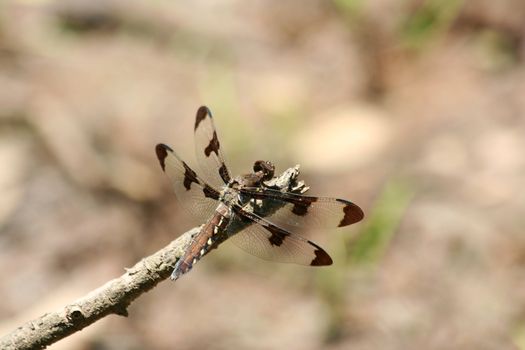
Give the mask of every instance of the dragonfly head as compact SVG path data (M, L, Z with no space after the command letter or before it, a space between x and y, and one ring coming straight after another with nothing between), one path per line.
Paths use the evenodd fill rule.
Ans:
M259 173L258 172L262 173L262 181L266 181L272 179L274 176L275 166L271 163L272 162L259 160L254 163L253 169L255 173Z

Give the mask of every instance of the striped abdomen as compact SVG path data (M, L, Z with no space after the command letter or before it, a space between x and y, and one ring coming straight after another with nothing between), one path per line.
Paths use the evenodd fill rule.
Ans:
M199 259L205 255L225 239L225 229L230 220L230 215L228 207L221 203L217 209L214 216L208 221L194 238L187 249L185 253L177 262L170 278L175 281L177 279L183 274L187 273Z

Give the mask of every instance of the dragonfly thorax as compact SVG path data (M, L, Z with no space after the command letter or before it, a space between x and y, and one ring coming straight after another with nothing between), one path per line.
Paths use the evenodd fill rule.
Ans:
M263 182L273 178L275 167L271 162L267 161L258 160L254 164L252 173L238 176L231 179L228 184L224 187L220 193L219 200L227 205L239 204L243 207L245 201L241 197L239 190L242 188L254 188L263 187Z
M235 189L230 186L225 186L221 192L218 200L229 206L230 206L239 202L239 192Z

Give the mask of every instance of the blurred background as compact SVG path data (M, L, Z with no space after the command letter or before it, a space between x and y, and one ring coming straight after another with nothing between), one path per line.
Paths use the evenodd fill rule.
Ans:
M312 268L260 261L227 243L207 257L177 283L165 282L131 304L129 318L110 316L56 344L50 349L525 349L525 237L523 233L525 200L525 3L521 0L422 0L162 1L1 1L0 8L0 334L86 294L196 225L177 201L155 158L154 145L160 141L170 145L195 168L193 126L196 109L205 103L213 112L224 152L233 174L249 172L255 159L273 160L279 172L298 163L312 194L347 198L363 206L367 218L361 223L341 230L302 232L327 249L336 262L329 268Z

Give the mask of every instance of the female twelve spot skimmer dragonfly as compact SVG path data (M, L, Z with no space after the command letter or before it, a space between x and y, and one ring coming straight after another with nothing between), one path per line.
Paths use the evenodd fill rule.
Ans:
M262 259L316 266L332 265L332 259L321 247L289 230L313 224L327 228L347 226L362 220L364 213L356 204L342 199L307 196L281 190L268 184L274 176L274 165L267 161L255 161L252 173L231 178L223 157L211 113L207 107L203 106L197 110L194 130L197 158L204 172L205 179L200 177L165 144L158 144L155 149L162 169L171 180L175 194L183 204L189 205L192 212L207 221L197 234L193 237L183 256L178 259L170 278L174 280L190 270L199 259L227 239L246 251ZM229 232L234 223L241 227L233 234Z

